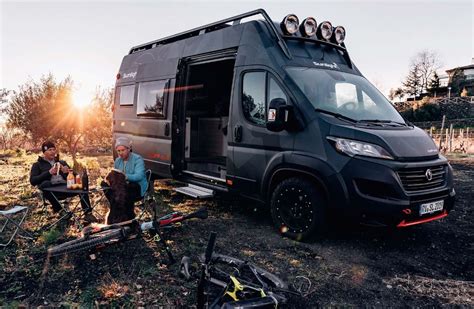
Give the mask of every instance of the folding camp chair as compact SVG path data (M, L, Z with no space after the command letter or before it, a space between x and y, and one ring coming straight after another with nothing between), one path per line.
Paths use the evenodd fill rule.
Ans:
M7 236L8 240L6 243L0 243L0 247L5 247L9 245L17 234L21 237L29 239L34 239L33 235L24 230L21 225L22 225L27 215L28 211L28 207L24 206L15 206L8 210L4 210L0 211L0 220L5 218L5 222L0 230L0 235L6 235L9 231L11 234ZM8 227L10 223L14 226L11 229ZM22 235L17 232L19 232L25 235Z
M152 209L154 204L153 202L154 200L153 194L154 192L154 184L152 178L152 172L149 168L145 173L147 181L147 186L146 190L144 194L140 199L135 201L135 205L137 208L138 206L141 211L137 219L141 219L144 214L147 213L152 216L155 210L156 209Z

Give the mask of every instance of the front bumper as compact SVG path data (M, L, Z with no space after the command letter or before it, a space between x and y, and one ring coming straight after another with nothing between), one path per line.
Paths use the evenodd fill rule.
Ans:
M362 223L375 226L390 226L405 227L440 219L447 216L454 206L455 196L452 177L452 170L445 159L440 159L423 162L398 162L366 158L352 158L340 172L340 181L344 182L343 186L346 190L346 201L339 201L339 206L344 204L345 212L357 217ZM416 169L423 170L434 166L442 166L445 172L443 184L420 190L407 190L397 172ZM443 200L443 209L420 215L420 209L422 205Z

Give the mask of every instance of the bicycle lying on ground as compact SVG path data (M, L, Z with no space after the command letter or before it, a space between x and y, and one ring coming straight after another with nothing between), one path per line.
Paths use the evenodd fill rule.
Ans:
M290 290L287 284L277 276L268 271L263 269L248 262L230 256L214 253L214 249L216 237L216 233L211 233L205 254L201 255L199 258L201 265L201 273L198 285L197 300L197 309L207 308L211 309L222 308L275 308L279 306L284 306L289 304L289 299L302 298L299 292ZM182 275L188 279L192 277L190 270L190 261L189 257L183 257L180 269Z
M143 232L147 231L153 235L154 240L161 243L164 247L167 253L170 265L176 261L167 245L160 230L166 228L170 228L183 221L194 218L205 219L209 216L206 208L202 208L194 212L187 214L183 214L179 212L173 212L156 219L156 213L155 211L153 221L149 221L140 223L137 218L119 223L110 225L104 225L88 226L83 230L81 238L75 239L56 246L48 248L48 256L56 256L85 250L102 248L116 243L134 239L142 235Z

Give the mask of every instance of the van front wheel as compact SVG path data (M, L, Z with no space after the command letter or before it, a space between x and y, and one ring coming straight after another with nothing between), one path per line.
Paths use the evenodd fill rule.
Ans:
M315 186L313 183L302 178L294 177L284 180L278 184L273 192L271 199L271 211L273 222L282 235L298 240L305 240L320 237L325 230L326 214L326 202L324 197Z

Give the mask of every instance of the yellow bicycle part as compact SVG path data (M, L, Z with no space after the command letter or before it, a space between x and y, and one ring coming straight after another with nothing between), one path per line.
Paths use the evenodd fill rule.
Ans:
M233 284L233 288L234 287L232 291L229 291L228 288L229 286L226 288L225 295L229 295L234 301L238 301L239 299L237 295L237 292L242 291L244 290L245 286L238 281L234 276L230 276L230 278ZM260 291L259 292L261 297L266 297L266 295L263 289L257 289L251 288L251 289Z

